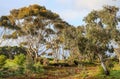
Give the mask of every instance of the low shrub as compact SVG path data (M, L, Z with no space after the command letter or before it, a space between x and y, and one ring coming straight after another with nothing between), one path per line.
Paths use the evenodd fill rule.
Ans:
M5 64L6 60L7 59L5 55L0 55L0 68Z
M13 60L9 59L7 59L5 64L3 68L6 68L12 70L17 70L19 66L19 65L14 62Z
M44 71L43 66L39 63L41 62L38 62L34 64L35 73L40 73Z
M44 70L40 62L34 62L34 60L29 56L27 56L26 59L26 61L24 65L25 69L25 74L29 74L32 73L30 74L35 73L40 73L44 71Z
M1 60L0 61L2 64L0 65L4 65L0 68L0 77L5 78L11 76L15 76L24 75L22 74L29 76L33 74L37 74L43 72L44 72L43 66L42 66L40 62L33 62L35 61L31 58L33 57L26 56L26 57L22 54L18 55L17 55L13 58L15 59L5 59L5 56L1 56Z
M21 66L25 63L25 55L24 54L20 54L15 56L13 61L17 64Z
M2 68L1 67L0 73L0 77L4 77L15 76L20 75L24 73L24 68L21 66L20 66L13 61L14 60L8 59L7 58L6 62Z
M26 75L30 73L33 73L34 69L33 64L34 66L34 62L32 58L33 57L27 56L26 55L26 59L24 65L25 73Z

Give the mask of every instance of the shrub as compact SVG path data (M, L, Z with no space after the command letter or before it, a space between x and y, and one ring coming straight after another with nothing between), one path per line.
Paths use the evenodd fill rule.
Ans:
M34 66L34 62L32 58L33 57L27 56L26 55L25 65L24 63L25 73L26 75L30 73L33 73L34 71L35 70L33 64Z
M4 55L0 55L0 68L4 65L6 60L6 56Z
M39 63L41 62L38 62L34 64L35 73L40 73L44 71L44 70L41 64Z
M50 61L53 61L55 59L51 58L46 58Z
M13 60L9 59L7 59L5 64L3 68L5 68L11 70L17 70L19 66L19 65L16 64Z
M4 71L2 71L4 75L2 76L14 76L18 75L23 74L23 71L21 71L21 67L16 63L12 60L11 59L7 59L5 64L2 69Z
M24 72L24 67L22 66L24 62L23 58L24 60L25 58L22 54L17 56L13 59L14 60L8 59L7 58L6 62L3 67L3 71L7 71L6 75L12 76L17 75L23 74Z
M36 64L30 56L27 56L26 59L26 61L24 65L25 69L25 73L26 75L30 75L31 72L31 74L34 73L39 73L44 71L44 70L40 62L36 62Z
M25 63L25 55L23 54L18 54L20 55L16 55L13 61L17 64L21 66Z

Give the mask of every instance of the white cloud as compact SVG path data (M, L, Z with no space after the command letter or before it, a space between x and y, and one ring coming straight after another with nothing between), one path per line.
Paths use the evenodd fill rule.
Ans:
M84 18L88 13L94 9L97 10L102 8L102 6L107 5L112 5L120 7L119 3L120 5L120 0L115 0L117 1L111 0L56 0L57 2L57 4L59 4L63 7L65 8L61 10L63 11L58 11L58 12L63 19L67 21L72 21L70 20L77 21L79 19Z
M120 0L115 1L113 0L90 0L92 1L84 0L80 1L82 0L75 0L74 3L75 7L77 8L81 8L90 10L97 9L101 9L103 7L101 6L108 5L113 5L119 7L120 7L119 4L120 4Z
M84 0L75 0L74 3L75 7L78 8L91 9L89 10L94 9L98 9L102 7L103 5L108 4L110 0L90 0L92 1Z
M63 7L65 5L66 7L66 4L70 4L70 6L74 7L72 8L80 9L84 8L85 9L98 9L102 7L104 5L117 5L117 7L120 2L120 0L115 0L117 1L113 0L56 0L60 5L61 3Z
M19 0L16 1L16 0L9 1L7 2L8 6L7 5L3 5L5 4L5 0L1 0L0 3L2 8L0 10L0 17L1 15L5 15L9 14L9 11L14 8L19 8L25 6L27 6L31 4L38 4L43 5L47 8L54 12L58 13L63 19L71 23L73 22L73 24L77 21L83 19L83 17L85 17L90 11L94 9L98 9L102 8L102 6L106 4L109 5L116 5L120 7L120 0L115 0L117 1L111 0L27 0L23 1ZM15 5L12 4L14 3Z

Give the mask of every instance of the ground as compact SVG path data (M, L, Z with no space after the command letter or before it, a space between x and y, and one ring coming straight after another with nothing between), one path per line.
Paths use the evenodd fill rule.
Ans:
M45 69L43 73L39 74L32 74L26 75L22 76L24 75L17 76L6 78L7 79L120 79L120 74L119 76L120 72L120 68L119 65L115 65L115 66L111 71L111 72L110 76L106 76L102 74L100 74L100 69L98 68L101 68L97 65L98 66L79 66L63 67L59 66L53 67L54 66L44 67L44 69Z

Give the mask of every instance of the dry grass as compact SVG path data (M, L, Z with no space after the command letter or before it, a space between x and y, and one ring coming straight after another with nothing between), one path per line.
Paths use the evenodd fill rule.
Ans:
M5 79L120 79L120 74L119 76L120 72L120 68L118 64L116 64L111 72L110 76L106 76L102 74L99 74L99 70L100 70L98 66L79 66L63 67L57 67L59 66L55 67L51 66L47 67L43 67L45 68L45 72L40 74L22 75L24 76L10 77Z

